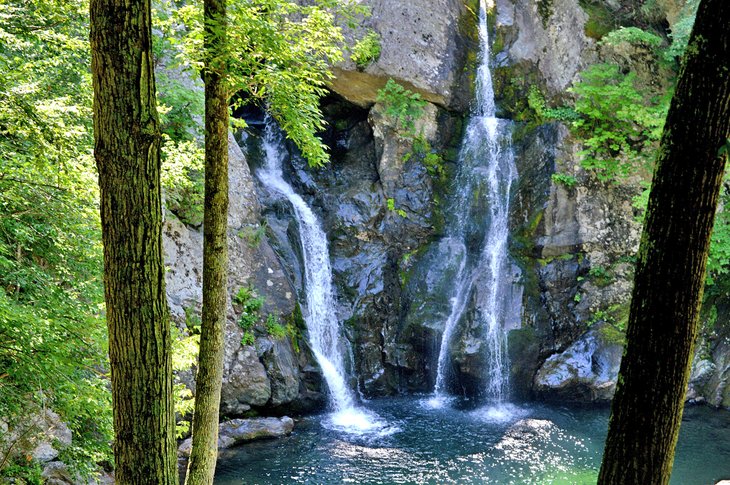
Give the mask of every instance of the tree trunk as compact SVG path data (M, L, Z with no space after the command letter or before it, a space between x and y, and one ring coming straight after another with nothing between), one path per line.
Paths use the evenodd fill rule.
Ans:
M166 300L161 232L162 222L160 175L160 137L156 103L152 52L150 0L90 0L92 68L94 95L94 120L95 154L99 175L102 234L104 249L104 276L115 435L116 482L120 484L141 484L172 485L177 483L169 314Z
M702 299L709 242L725 165L726 156L719 152L730 134L730 5L727 0L703 0L699 8L684 64L667 119L654 176L638 258L627 333L628 344L622 362L598 484L665 484L669 482L697 330L699 309Z
M186 480L187 485L212 485L217 457L219 411L223 371L224 347L224 332L227 304L227 268L228 262L227 243L228 187L228 97L225 82L226 0L204 0L205 48L206 53L204 77L205 87L205 190L204 223L203 303L200 346L196 382L195 407L192 430L192 448Z

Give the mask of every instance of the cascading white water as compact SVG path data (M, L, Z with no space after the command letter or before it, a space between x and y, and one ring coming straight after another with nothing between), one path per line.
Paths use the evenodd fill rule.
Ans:
M291 203L298 224L302 251L305 292L304 318L307 326L311 348L321 368L330 393L330 405L333 411L332 423L339 428L349 431L365 431L383 427L382 423L372 414L356 407L353 393L347 384L343 347L338 320L336 316L332 286L332 275L326 235L322 229L316 216L307 204L283 178L282 163L286 155L282 135L272 120L267 117L263 141L263 147L265 155L265 166L257 171L257 176L265 187L282 195Z
M511 186L517 175L511 146L510 121L496 118L495 100L489 63L490 59L486 1L482 0L479 13L480 60L476 78L476 94L475 107L468 123L460 154L460 168L455 180L456 194L449 208L451 218L447 230L447 244L456 249L450 255L459 259L450 312L446 320L438 360L435 396L430 402L432 406L441 406L446 398L447 370L450 343L456 327L468 308L474 308L474 320L483 327L487 349L487 370L485 396L492 403L500 403L507 393L506 333L502 327L508 311L518 311L507 304L508 287L511 283L507 275L508 265L507 255L509 198ZM486 232L478 250L470 254L468 248L470 218L486 218ZM487 214L473 207L474 194L484 197Z

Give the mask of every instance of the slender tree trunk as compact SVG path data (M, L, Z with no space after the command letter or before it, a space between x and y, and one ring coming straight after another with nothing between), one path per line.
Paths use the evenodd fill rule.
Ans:
M94 118L95 156L99 174L101 216L104 251L104 276L114 417L115 441L116 482L120 484L141 484L172 485L177 483L172 382L170 326L165 290L161 233L162 221L159 148L160 144L151 43L151 16L149 0L91 0L90 7Z
M730 133L730 3L726 0L704 0L700 4L685 61L667 119L657 162L638 259L627 334L628 346L623 357L598 484L665 484L669 482L697 330L699 309L702 299L709 242L727 156L719 154Z
M217 454L219 412L223 370L224 348L224 329L226 320L228 255L227 250L228 181L228 98L225 81L226 0L205 0L204 4L206 65L204 74L205 90L205 180L203 302L201 334L192 435L192 450L187 473L186 483L190 485L209 485L213 483Z

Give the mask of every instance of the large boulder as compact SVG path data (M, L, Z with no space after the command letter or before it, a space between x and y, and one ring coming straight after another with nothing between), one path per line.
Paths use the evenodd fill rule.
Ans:
M601 323L592 326L590 330L565 350L548 358L536 374L534 382L535 392L543 398L552 400L586 402L609 402L615 390L623 348L623 341L620 333L609 324Z

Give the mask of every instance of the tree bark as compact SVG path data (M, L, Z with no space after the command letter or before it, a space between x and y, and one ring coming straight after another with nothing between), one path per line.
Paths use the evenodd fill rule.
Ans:
M228 187L228 97L225 81L226 6L226 0L204 0L205 36L205 68L204 72L205 94L205 174L203 304L200 345L196 383L196 398L192 429L192 449L186 479L187 485L212 485L217 457L219 412L223 370L224 348L224 334L227 304L227 268L228 262L227 243Z
M730 3L725 0L704 0L700 4L685 60L666 123L654 176L638 258L627 333L628 344L622 362L598 484L665 484L669 482L698 325L699 309L702 299L709 242L727 156L719 154L730 132Z
M151 13L149 0L91 0L90 5L95 155L99 175L102 234L104 249L104 276L115 435L114 451L116 464L115 479L118 484L143 484L172 485L177 483L175 425L173 404L170 327L165 288L161 232L162 222L160 175L160 136L156 102L152 52Z

